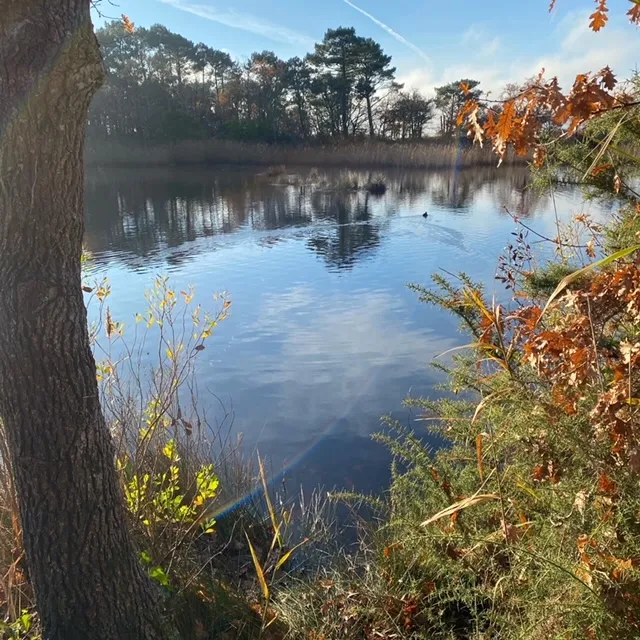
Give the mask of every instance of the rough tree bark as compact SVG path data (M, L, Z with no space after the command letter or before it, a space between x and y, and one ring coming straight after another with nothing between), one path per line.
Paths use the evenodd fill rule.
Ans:
M86 315L82 294L80 261L83 232L83 141L89 102L103 80L101 58L90 20L89 0L0 0L0 413L6 432L20 509L28 571L47 640L153 640L164 637L154 590L138 561L127 525L111 440L99 403L94 360L90 349Z

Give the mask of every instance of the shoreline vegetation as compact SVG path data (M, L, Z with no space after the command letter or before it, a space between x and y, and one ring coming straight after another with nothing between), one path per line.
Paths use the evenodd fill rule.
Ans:
M496 155L488 148L471 147L464 139L457 144L437 139L417 142L355 141L327 144L285 145L217 139L207 140L192 140L173 143L152 144L128 143L112 141L88 142L85 154L86 165L90 167L139 167L236 165L272 167L279 166L362 168L434 170L445 170L453 168L497 167ZM514 166L526 166L528 160L510 153L503 164Z

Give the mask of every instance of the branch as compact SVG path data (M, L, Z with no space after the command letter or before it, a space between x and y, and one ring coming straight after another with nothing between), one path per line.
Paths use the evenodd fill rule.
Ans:
M588 245L578 245L563 243L558 236L556 240L543 235L535 230L524 223L515 215L511 213L507 206L504 206L504 209L509 216L513 219L515 223L520 225L541 239L541 240L549 242L562 247L580 249L585 249Z

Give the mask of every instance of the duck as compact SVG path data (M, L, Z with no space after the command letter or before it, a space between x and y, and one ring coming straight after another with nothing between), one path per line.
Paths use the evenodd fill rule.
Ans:
M422 215L423 218L427 218L429 214L428 213L426 210Z

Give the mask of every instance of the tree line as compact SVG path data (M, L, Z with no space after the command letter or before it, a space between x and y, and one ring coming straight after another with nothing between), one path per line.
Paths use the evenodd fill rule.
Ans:
M407 91L396 80L396 71L391 58L374 39L358 36L354 28L329 29L322 40L307 56L282 60L272 51L253 52L245 61L235 60L227 53L201 43L197 44L159 24L146 28L133 29L119 21L113 21L97 31L107 71L106 84L93 101L89 121L89 135L94 139L131 139L160 142L214 137L272 142L347 139L367 136L395 140L418 140L424 137L433 121L439 134L450 136L457 132L456 116L466 97L459 85L464 81L480 97L477 80L462 80L437 88L435 99L428 98L417 91Z

